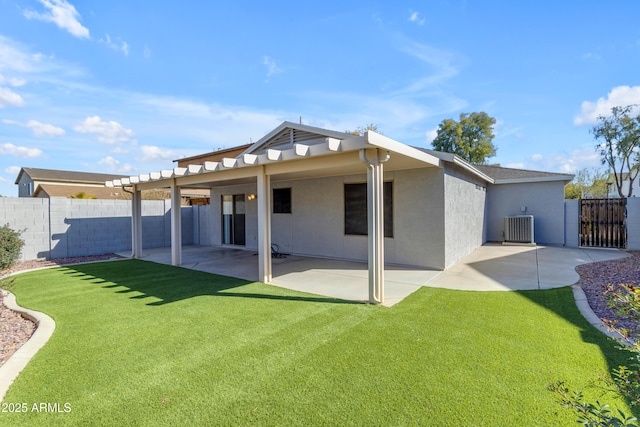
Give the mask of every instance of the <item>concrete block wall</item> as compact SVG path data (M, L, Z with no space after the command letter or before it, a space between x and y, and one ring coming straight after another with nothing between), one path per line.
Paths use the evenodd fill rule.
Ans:
M627 198L627 245L629 250L640 250L640 198Z
M573 199L569 200L565 200L565 246L570 247L579 247L580 243L579 235L580 219L580 201L577 199Z
M25 243L20 260L39 259L55 259L71 257L97 255L131 250L131 202L126 200L92 200L57 198L0 198L0 225L8 224L12 229L22 231L21 236ZM144 200L142 204L143 248L170 247L170 201L161 201ZM192 207L181 207L182 227L182 241L184 245L193 244L195 231L193 211Z
M22 250L22 258L23 260L40 258L38 254L49 251L50 247L49 204L47 199L17 198L0 198L0 226L7 224L11 229L18 231L22 231L21 236L25 243L25 245Z

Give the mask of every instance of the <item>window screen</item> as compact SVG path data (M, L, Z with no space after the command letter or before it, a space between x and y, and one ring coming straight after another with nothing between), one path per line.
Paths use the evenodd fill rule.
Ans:
M345 235L368 235L367 218L367 187L366 183L359 183L357 184L344 184L345 218ZM384 182L383 186L384 198L384 237L393 237L393 182Z

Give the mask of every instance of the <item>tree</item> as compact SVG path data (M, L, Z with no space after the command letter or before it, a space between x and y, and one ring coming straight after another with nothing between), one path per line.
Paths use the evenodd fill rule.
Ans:
M97 199L97 197L93 195L87 194L83 192L79 192L74 195L71 195L70 198L79 199Z
M475 164L482 164L486 163L487 159L496 155L496 149L492 141L494 136L492 127L496 124L496 119L483 112L474 112L470 114L461 113L459 123L452 119L446 119L441 122L438 129L436 137L432 143L435 150L442 151L455 154L468 161Z
M572 182L565 187L565 199L592 198L601 198L606 196L608 191L607 184L607 175L596 169L583 168L577 171Z
M383 133L379 130L379 125L372 123L371 123L364 126L360 126L356 128L357 129L353 131L349 130L346 130L345 133L347 133L358 136L362 136L368 131L372 131L381 134Z
M606 164L612 170L619 197L632 197L633 183L640 171L639 161L640 137L640 115L632 116L632 111L638 105L629 105L625 107L616 106L611 109L612 113L610 116L598 116L598 123L590 131L597 141L602 141L594 147L600 155L602 164ZM623 183L626 177L629 183L627 194L623 194Z

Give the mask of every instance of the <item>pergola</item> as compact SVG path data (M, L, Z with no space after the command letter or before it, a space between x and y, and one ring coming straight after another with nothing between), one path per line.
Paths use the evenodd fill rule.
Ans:
M368 277L370 302L376 304L384 303L384 229L383 188L384 170L411 169L425 167L442 167L439 158L371 131L359 136L288 122L284 122L237 157L222 159L218 162L205 162L201 165L191 165L105 182L106 187L132 187L132 258L142 257L142 234L141 191L156 188L171 188L171 256L173 265L182 265L181 223L180 218L180 187L212 188L216 186L255 183L256 187L258 238L258 278L265 283L270 283L272 279L271 246L271 181L276 180L290 180L356 174L367 171Z

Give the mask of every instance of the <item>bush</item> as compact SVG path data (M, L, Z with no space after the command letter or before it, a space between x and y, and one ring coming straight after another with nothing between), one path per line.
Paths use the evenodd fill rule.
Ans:
M18 259L21 253L22 247L24 246L24 242L20 237L21 232L12 229L7 225L0 227L0 270L8 268L14 264Z

